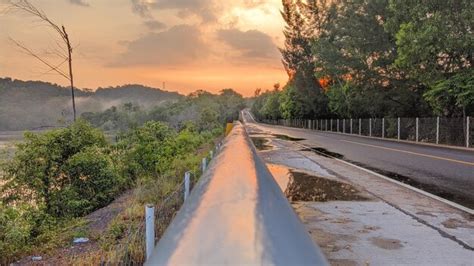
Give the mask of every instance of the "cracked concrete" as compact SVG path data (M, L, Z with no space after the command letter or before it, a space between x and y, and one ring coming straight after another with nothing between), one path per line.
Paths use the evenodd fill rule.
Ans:
M273 137L275 133L262 126L254 124L247 124L247 129L250 134L257 134L261 137L266 137L272 149L260 152L261 157L268 163L278 182L284 192L289 181L288 172L281 169L302 171L307 174L348 183L370 199L365 201L292 202L294 208L307 228L315 242L322 248L332 265L474 265L474 217L443 203L353 167L304 149L294 141Z

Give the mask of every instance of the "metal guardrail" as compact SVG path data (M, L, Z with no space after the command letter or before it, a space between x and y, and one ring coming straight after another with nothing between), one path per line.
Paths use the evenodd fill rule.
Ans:
M232 131L225 141L221 151L211 163L207 171L201 178L154 250L146 265L329 265L319 248L313 242L265 165L258 155L243 126L239 124Z

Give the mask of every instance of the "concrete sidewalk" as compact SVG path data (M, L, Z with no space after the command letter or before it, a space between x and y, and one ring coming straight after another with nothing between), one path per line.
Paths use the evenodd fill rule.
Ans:
M270 149L259 151L282 188L286 191L292 175L302 173L309 178L318 178L338 182L364 199L334 200L330 199L332 192L321 192L323 201L294 201L293 206L313 237L333 265L474 265L474 217L443 203L333 159L321 156L311 151L306 151L294 141L278 138L268 134L257 127L250 125L246 127L251 136L266 140L265 147Z

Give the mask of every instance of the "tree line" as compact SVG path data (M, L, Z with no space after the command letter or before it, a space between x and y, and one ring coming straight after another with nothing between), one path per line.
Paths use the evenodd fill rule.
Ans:
M287 25L284 30L285 44L281 50L283 63L290 79L282 90L278 87L263 92L257 89L252 110L259 119L381 117L393 117L436 116L459 117L474 114L474 73L472 68L474 52L474 17L472 13L474 2L467 0L434 0L412 1L380 0L308 0L283 0L282 15Z
M102 112L84 114L80 119L66 127L38 133L25 132L23 141L15 144L15 152L12 158L0 163L0 265L8 264L16 259L33 254L41 254L69 244L73 237L88 235L83 217L111 202L128 191L134 192L130 200L131 210L126 209L128 219L116 218L100 238L105 253L111 250L123 240L131 224L136 227L142 226L143 205L150 203L157 204L179 185L186 170L194 173L193 178L198 178L200 161L214 145L215 139L223 135L225 122L230 122L238 118L240 110L244 108L245 102L242 96L229 88L217 95L201 91L193 93L179 101L145 111L130 103ZM93 126L103 127L108 126L120 131L115 141L110 141L101 129Z

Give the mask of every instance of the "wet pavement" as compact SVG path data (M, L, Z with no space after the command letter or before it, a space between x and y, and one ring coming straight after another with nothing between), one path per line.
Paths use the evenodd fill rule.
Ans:
M474 217L449 205L340 162L311 149L302 149L295 140L275 135L251 124L247 124L247 131L252 136L257 135L261 138L266 138L266 149L259 151L259 155L267 162L270 170L290 201L314 240L322 249L332 265L471 265L474 258Z

